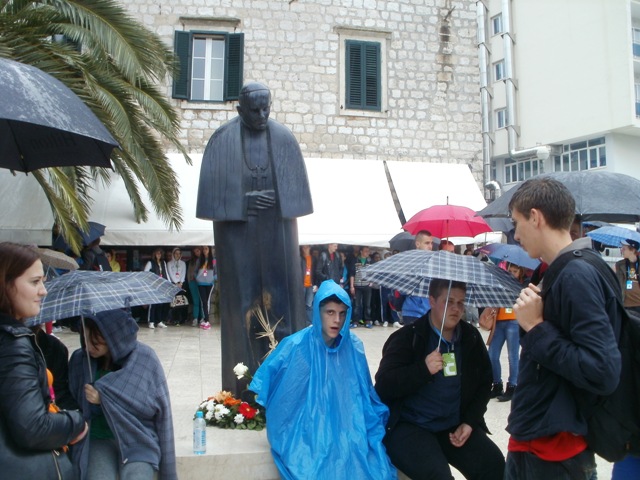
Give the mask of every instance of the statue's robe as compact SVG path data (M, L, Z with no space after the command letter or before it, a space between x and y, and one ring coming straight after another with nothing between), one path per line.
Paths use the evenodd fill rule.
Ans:
M220 293L221 344L222 354L222 388L238 393L243 384L238 384L232 368L239 362L244 362L254 373L269 349L269 339L256 337L264 330L251 310L256 307L268 312L269 323L273 326L282 318L275 331L278 340L306 326L296 217L309 214L313 211L305 164L297 140L287 128L270 119L260 144L269 147L258 156L263 161L259 168L253 163L254 157L249 161L241 143L257 133L243 125L239 116L217 129L211 137L205 150L201 168L196 217L213 221ZM254 191L271 191L277 200L274 207L262 210L248 209L247 193Z

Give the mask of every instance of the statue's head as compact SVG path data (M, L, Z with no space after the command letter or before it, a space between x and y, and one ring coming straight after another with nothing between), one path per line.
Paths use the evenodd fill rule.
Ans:
M239 100L239 104L237 110L244 124L249 128L255 130L264 130L267 125L267 121L270 113L271 99L271 94L269 88L262 84L257 82L251 82L244 85L240 91Z

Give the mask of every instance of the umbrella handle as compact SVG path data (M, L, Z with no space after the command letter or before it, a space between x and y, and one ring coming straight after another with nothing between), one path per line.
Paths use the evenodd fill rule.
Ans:
M83 339L84 337L85 349L86 357L87 361L90 384L94 383L93 382L93 376L90 356L88 348L88 340L85 325L85 320L83 315L81 315L81 320Z

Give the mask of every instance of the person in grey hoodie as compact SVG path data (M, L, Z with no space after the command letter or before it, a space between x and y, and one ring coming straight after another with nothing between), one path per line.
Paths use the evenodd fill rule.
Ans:
M82 480L89 480L113 478L142 480L155 478L156 470L158 479L167 480L177 479L172 417L169 393L163 369L155 352L148 346L137 341L138 326L126 310L110 310L85 318L82 339L83 347L72 354L69 366L69 382L71 391L90 426L89 436L72 448L72 459L79 467Z

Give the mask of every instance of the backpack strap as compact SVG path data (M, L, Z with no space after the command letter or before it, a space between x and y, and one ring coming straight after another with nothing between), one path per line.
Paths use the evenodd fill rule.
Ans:
M622 306L622 293L619 287L618 281L613 271L596 252L590 249L579 249L563 253L557 257L549 266L543 277L542 297L544 298L556 280L561 271L565 268L568 263L576 259L580 259L585 261L594 267L598 272L601 278L610 286L621 306Z

